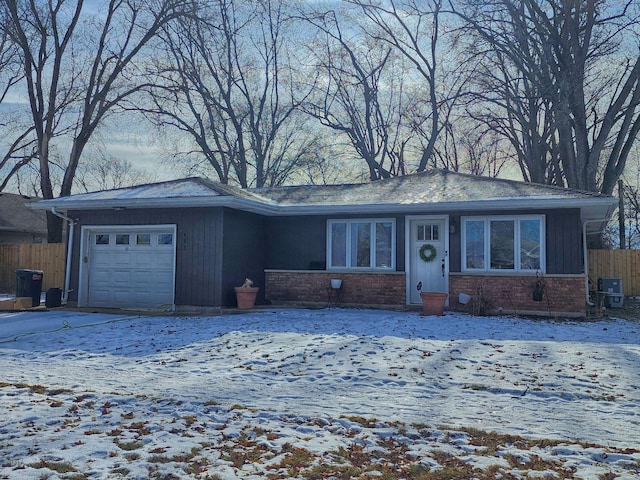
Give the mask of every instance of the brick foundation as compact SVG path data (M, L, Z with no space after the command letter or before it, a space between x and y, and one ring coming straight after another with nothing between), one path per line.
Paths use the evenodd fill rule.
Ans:
M503 313L582 316L586 314L584 275L563 275L542 277L545 284L543 299L539 302L533 300L533 292L536 279L535 275L474 275L451 273L449 279L449 309L454 310L470 311L471 305L461 305L458 301L459 292L471 295L474 300L479 299L479 288L490 314L502 309ZM315 303L326 304L328 300L328 290L331 278L341 279L340 300L345 305L406 306L406 284L404 272L347 272L272 270L265 270L265 298L274 303Z
M536 276L499 276L451 274L449 283L450 293L450 308L462 310L471 308L458 303L458 293L467 293L477 300L481 290L482 296L486 300L490 311L494 312L500 309L506 313L521 313L562 314L585 315L586 311L584 275L570 276L566 275L542 277L545 285L543 299L539 302L532 300Z
M330 284L330 279L342 279L342 286L339 292L341 301L344 305L375 305L404 306L406 302L405 272L391 272L387 273L375 272L338 272L316 271L265 270L265 298L273 303L286 302L313 303L327 303Z

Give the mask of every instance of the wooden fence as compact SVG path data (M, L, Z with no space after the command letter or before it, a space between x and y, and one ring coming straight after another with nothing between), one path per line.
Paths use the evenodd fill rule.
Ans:
M0 245L0 292L7 293L15 293L16 285L16 269L27 269L42 270L44 274L42 288L44 292L49 288L54 287L63 288L65 267L66 249L66 244L20 244L16 245Z
M588 254L589 270L589 277L592 282L597 282L598 278L621 278L623 293L626 296L640 296L640 250L589 250Z

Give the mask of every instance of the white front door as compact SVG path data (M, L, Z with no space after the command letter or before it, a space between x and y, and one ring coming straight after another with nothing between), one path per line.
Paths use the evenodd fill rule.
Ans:
M422 292L448 292L448 283L447 279L448 267L447 237L445 228L446 218L410 219L409 234L409 299L411 304L421 304L421 299L417 287L420 283ZM429 261L425 261L424 257L429 258L434 257Z

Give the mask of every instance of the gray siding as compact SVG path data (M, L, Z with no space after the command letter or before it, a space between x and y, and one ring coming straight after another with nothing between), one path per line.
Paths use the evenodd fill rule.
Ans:
M176 269L175 302L179 305L208 306L235 306L233 287L241 285L246 277L252 278L256 286L261 287L258 302L264 301L264 269L302 270L324 269L326 254L326 231L327 219L352 218L367 218L363 216L336 216L267 217L225 208L185 208L181 209L136 209L120 211L107 210L70 212L69 216L78 219L73 247L71 289L69 300L77 300L81 227L89 225L135 225L172 224L177 225L176 248ZM546 214L546 232L547 274L578 274L582 272L581 228L578 209L569 210L528 212L500 212L511 215L537 213ZM456 233L450 235L450 272L461 272L460 218L466 212L456 212L451 217L456 226ZM405 271L405 216L396 215L396 271ZM469 212L470 217L478 214ZM368 216L375 219L382 216Z
M265 231L265 217L258 215L224 208L223 224L224 228L223 241L223 246L220 252L222 256L221 283L221 306L236 307L234 287L241 285L247 277L254 281L254 286L260 287L257 303L264 303L264 284L265 254L267 247Z
M580 215L578 210L560 210L547 212L546 219L546 239L547 273L552 274L578 274L583 273L582 229L580 219Z
M327 217L306 216L308 217L269 217L267 224L266 237L268 248L266 260L267 268L274 269L297 270L324 269L326 261L326 231Z
M404 216L381 215L377 216L335 216L273 217L267 219L267 242L266 269L304 270L325 269L326 265L326 253L327 219L372 218L396 218L396 271L404 271L404 255L405 247Z
M460 217L465 216L519 215L544 214L546 218L545 222L546 228L546 272L550 274L579 274L583 272L582 235L579 209L567 209L565 210L537 211L485 212L481 215L476 212L463 212L452 215L456 225L456 233L450 236L450 272L461 272L461 226Z
M461 272L461 215L450 215L450 224L455 225L455 233L449 235L449 272Z
M219 306L221 299L220 291L221 277L221 259L219 246L222 242L222 214L220 209L185 209L176 221L178 233L176 257L176 305L211 306Z
M177 305L219 306L221 299L220 291L221 268L221 248L216 248L222 242L222 210L218 208L186 208L169 210L157 209L114 211L110 210L70 212L69 216L78 219L73 247L73 255L70 300L77 301L81 227L92 225L138 225L175 224L177 229L176 242L176 272L175 301Z

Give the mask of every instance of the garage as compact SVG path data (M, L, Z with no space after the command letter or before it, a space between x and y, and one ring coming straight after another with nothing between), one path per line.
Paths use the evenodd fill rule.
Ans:
M175 265L175 225L151 226L100 227L83 227L82 242L83 251L80 277L84 280L80 283L79 306L113 308L143 308L162 309L173 308L174 303Z

